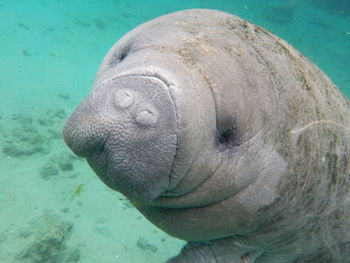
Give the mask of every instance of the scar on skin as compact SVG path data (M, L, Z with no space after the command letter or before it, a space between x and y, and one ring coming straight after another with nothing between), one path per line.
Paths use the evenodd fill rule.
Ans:
M337 126L342 129L346 130L346 131L350 132L350 129L345 127L342 125L338 123L333 121L323 120L317 120L319 121L315 121L311 122L304 126L298 129L290 131L291 134L298 134L305 131L306 130L311 127L318 124L331 124Z

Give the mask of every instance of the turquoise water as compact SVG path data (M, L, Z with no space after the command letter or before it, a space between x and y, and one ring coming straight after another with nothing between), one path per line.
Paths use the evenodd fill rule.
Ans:
M350 97L350 2L346 0L290 0L286 1L238 0L223 0L219 1L203 0L100 1L84 0L28 1L0 0L0 150L0 263L17 262L97 262L101 263L120 262L162 262L179 251L184 242L168 236L147 222L124 197L103 185L83 160L72 155L63 142L61 132L63 122L91 89L97 68L108 49L124 34L139 24L157 16L178 10L190 8L211 8L230 12L264 27L288 41L324 70L346 95Z

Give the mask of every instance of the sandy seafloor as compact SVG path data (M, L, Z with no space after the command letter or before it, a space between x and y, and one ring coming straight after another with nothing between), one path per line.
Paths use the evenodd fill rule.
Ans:
M91 89L96 71L104 55L117 39L140 23L166 13L187 8L215 8L236 14L268 29L285 39L300 50L327 73L346 95L350 96L350 2L346 0L292 0L288 1L260 0L185 0L113 1L73 0L0 0L0 204L0 263L37 263L41 262L64 263L162 262L178 252L184 243L163 233L144 219L123 196L109 189L97 178L84 160L74 156L64 144L61 133L63 122Z

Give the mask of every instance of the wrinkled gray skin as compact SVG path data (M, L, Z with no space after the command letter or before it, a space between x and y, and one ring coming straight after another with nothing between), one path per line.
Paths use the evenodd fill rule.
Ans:
M296 262L350 262L350 192L350 107L348 102L324 73L284 41L265 30L237 17L222 12L210 10L187 10L163 16L137 27L114 45L102 62L92 92L77 108L64 127L64 138L69 147L77 154L84 157L104 183L127 196L150 221L169 234L189 242L180 255L168 262L255 262L259 263Z

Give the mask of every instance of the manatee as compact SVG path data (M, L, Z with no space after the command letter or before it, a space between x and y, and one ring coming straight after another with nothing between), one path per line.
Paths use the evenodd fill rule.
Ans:
M98 71L93 89L66 122L63 131L65 141L75 154L84 157L100 179L109 187L125 195L148 220L170 235L188 241L178 255L168 261L173 263L208 262L258 263L319 262L350 262L350 103L327 76L315 65L286 42L263 28L228 13L212 10L194 9L167 14L138 26L119 40L106 55Z

